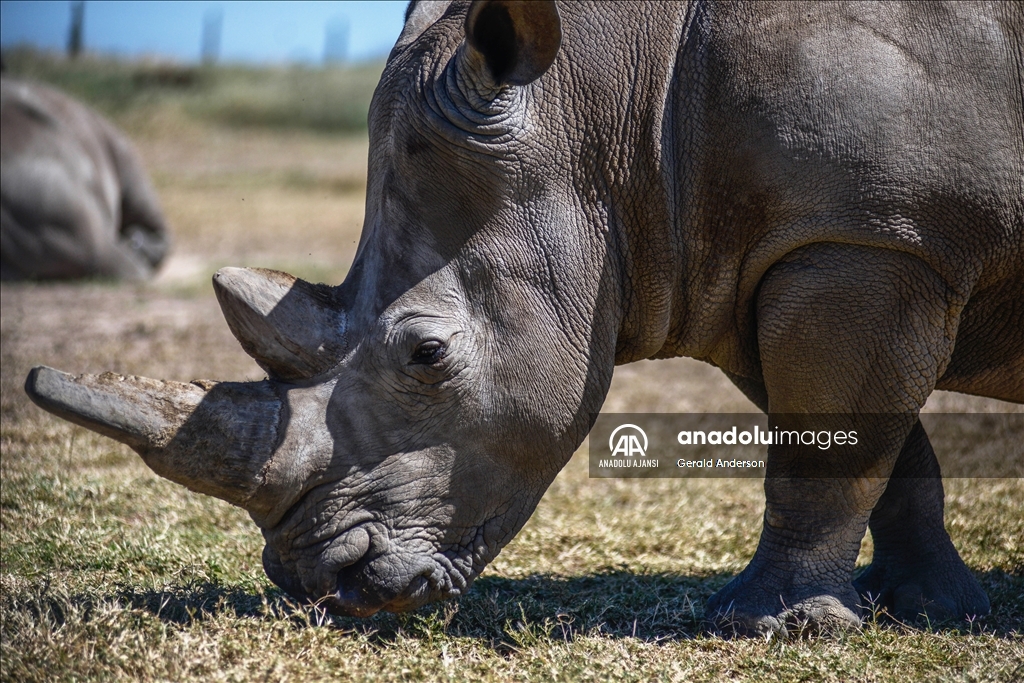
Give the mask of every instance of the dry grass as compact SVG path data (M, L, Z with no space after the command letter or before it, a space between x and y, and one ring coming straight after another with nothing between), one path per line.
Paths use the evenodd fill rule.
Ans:
M152 170L177 236L177 249L162 277L147 285L2 285L0 313L0 444L0 677L3 681L112 680L694 680L874 681L881 680L1020 681L1024 676L1024 486L1022 480L954 480L947 482L947 524L954 541L993 599L994 614L975 623L915 628L879 622L841 638L812 638L793 641L724 640L701 633L705 598L743 567L756 546L763 504L760 482L748 480L590 480L584 456L577 454L553 484L529 523L463 599L404 615L379 615L367 620L333 618L290 602L265 578L260 565L261 537L244 512L156 478L129 449L49 416L30 405L20 387L30 366L43 363L78 372L116 371L177 379L261 377L261 371L239 348L224 324L208 282L214 268L226 264L288 267L307 277L338 283L351 259L361 222L366 141L304 132L237 131L200 125L172 110L141 120L125 115ZM610 411L749 411L750 405L713 367L676 359L619 368L606 408ZM944 410L999 410L1000 403L939 393L929 406ZM865 540L860 565L870 560L869 539Z

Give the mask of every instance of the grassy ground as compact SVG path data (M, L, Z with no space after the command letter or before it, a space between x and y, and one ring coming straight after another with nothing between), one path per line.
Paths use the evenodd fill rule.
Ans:
M313 127L229 127L170 98L107 110L133 134L152 172L177 238L175 253L157 281L144 285L76 284L1 285L0 296L0 679L7 681L114 679L169 680L752 680L814 681L885 680L1020 681L1024 667L1024 481L947 480L947 525L955 543L992 598L994 614L975 623L910 627L879 621L843 638L726 641L701 632L705 599L744 566L756 546L764 500L759 482L750 480L590 480L584 455L578 454L556 480L528 524L463 599L401 615L379 615L367 620L334 618L290 602L266 579L260 566L261 536L244 512L157 478L125 447L51 417L29 404L20 387L30 366L42 363L77 372L115 371L184 380L200 377L243 379L263 376L225 326L208 281L214 269L227 264L285 268L315 280L338 282L343 277L361 227L366 141ZM747 411L751 405L713 368L689 360L638 363L618 369L606 410L615 411ZM1007 404L940 393L928 405L934 411L1006 410ZM870 562L871 540L865 539L859 564Z

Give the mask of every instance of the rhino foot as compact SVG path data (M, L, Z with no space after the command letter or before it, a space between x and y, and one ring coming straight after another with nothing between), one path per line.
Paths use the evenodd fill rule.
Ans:
M941 562L931 558L929 562L902 563L878 557L853 583L860 595L862 604L872 610L882 610L899 620L910 623L926 622L933 623L987 615L990 609L988 597L974 576L954 550L951 554L947 553Z
M898 620L910 623L925 621L936 622L986 615L990 608L986 594L958 554L944 526L944 495L939 464L924 428L919 419L907 438L886 488L870 517L870 528L874 543L873 563L855 579L854 585L862 597L862 604L874 612L881 610Z
M861 621L857 614L858 597L852 586L824 588L781 589L763 577L750 576L749 567L709 599L706 610L707 620L714 631L726 636L761 637L815 635L840 633L860 628Z

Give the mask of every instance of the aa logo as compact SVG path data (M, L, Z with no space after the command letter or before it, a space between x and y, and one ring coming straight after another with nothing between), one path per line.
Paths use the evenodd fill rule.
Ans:
M609 447L612 457L618 456L633 457L645 457L648 446L648 439L646 433L638 426L631 424L624 424L616 428L611 434L609 441Z

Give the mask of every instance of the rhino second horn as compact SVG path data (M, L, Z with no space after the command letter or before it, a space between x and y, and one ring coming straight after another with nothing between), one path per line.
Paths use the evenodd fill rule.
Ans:
M263 511L254 495L263 483L267 466L279 442L278 433L284 408L270 382L222 383L199 381L189 384L107 373L75 376L44 366L35 368L29 373L25 386L26 393L38 405L56 415L128 445L141 455L148 466L158 474L197 492L218 497L258 515Z
M217 297L230 328L246 352L275 379L286 380L307 379L325 372L336 365L344 350L344 311L334 305L333 288L326 285L314 285L279 271L254 268L223 268L214 275L213 282Z

